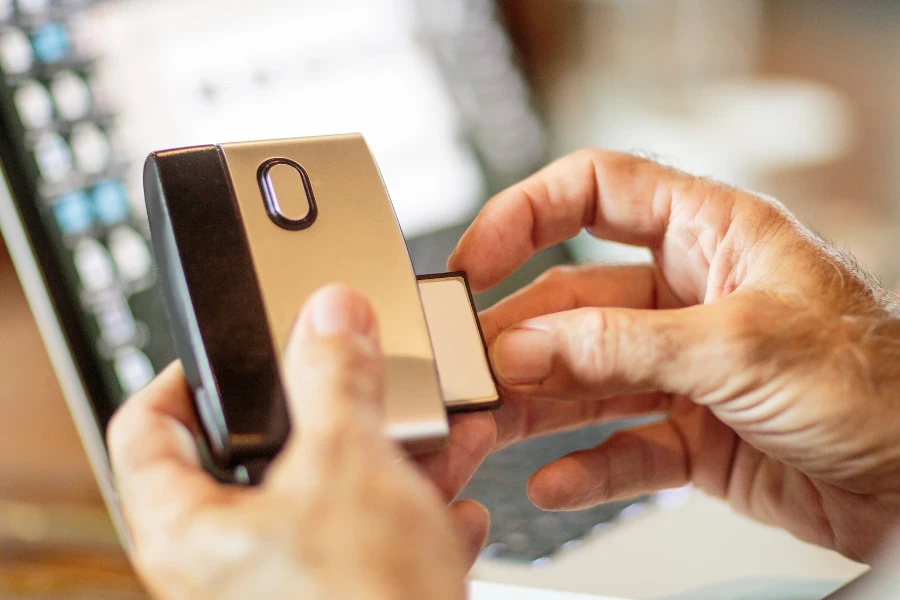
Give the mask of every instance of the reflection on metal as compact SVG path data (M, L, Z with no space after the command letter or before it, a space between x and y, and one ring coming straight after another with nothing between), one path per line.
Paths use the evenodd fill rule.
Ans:
M286 345L299 308L316 289L339 280L368 295L378 318L382 346L387 359L385 414L388 431L414 453L432 451L443 447L447 433L447 423L430 339L406 245L373 156L360 135L349 135L221 145L241 214L277 357ZM257 178L258 167L274 159L286 159L305 169L319 210L314 225L300 231L291 231L275 225L265 210Z

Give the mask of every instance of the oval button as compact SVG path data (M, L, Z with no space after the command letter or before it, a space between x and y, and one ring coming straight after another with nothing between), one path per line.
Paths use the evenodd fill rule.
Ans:
M291 230L298 230L308 228L316 218L317 210L308 176L301 166L291 160L279 158L266 161L259 169L259 181L266 209L270 219L280 227Z

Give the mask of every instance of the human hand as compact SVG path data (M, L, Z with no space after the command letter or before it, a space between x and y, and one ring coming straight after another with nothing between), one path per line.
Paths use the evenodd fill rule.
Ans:
M455 437L446 453L428 458L424 470L440 476L441 489L434 487L381 431L382 363L374 314L364 297L334 286L318 292L305 306L285 356L285 379L295 431L258 489L217 484L202 468L192 432L196 427L188 389L178 366L172 366L116 413L109 430L109 449L122 507L131 531L136 568L154 595L167 600L272 598L361 599L464 599L464 579L487 535L488 517L482 506L467 500L445 509L442 497L453 497L475 466L468 454L481 456L492 441L493 429L480 426L478 420L461 421L466 443Z
M900 513L900 315L896 298L867 277L852 261L803 227L777 201L678 172L630 155L583 150L560 160L491 200L459 243L449 268L467 271L474 292L484 290L506 278L534 252L572 237L583 228L597 237L650 248L655 263L641 266L592 266L557 269L480 315L506 404L496 415L500 445L540 433L624 417L663 413L665 420L615 434L598 447L566 456L537 471L527 489L536 506L552 510L576 509L691 483L759 520L785 528L800 538L862 560L871 557Z

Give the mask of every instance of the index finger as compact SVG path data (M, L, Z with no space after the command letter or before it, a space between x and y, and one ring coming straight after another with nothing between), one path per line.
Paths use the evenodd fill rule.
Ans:
M652 248L659 247L665 235L673 201L679 186L686 186L697 180L691 176L632 155L598 150L582 150L556 161L522 182L500 193L489 201L459 243L449 262L450 270L466 270L473 291L481 291L494 285L512 273L535 252L571 238L586 228L594 235L613 241Z
M179 365L173 364L161 373L154 381L124 404L111 420L107 435L110 459L122 508L133 534L138 538L143 533L163 529L175 519L200 505L225 499L229 492L203 470L193 434L195 423L190 394Z

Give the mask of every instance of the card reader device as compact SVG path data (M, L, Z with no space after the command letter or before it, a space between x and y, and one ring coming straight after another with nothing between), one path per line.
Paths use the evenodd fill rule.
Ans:
M363 137L355 134L321 137L198 146L155 152L146 159L144 186L154 252L177 350L192 391L205 442L215 467L249 484L260 480L268 463L284 444L290 427L281 372L282 353L301 305L315 290L328 283L344 283L370 298L378 320L385 363L385 432L413 454L443 449L448 433L447 411L496 408L499 399L468 285L462 272L417 277L379 169Z

